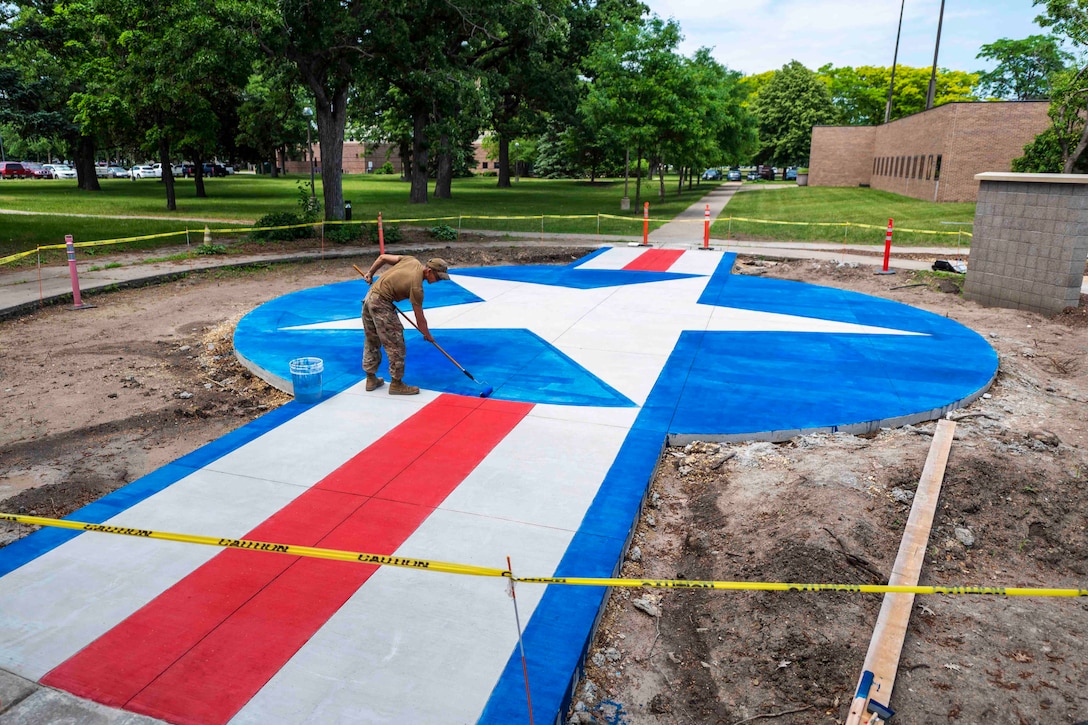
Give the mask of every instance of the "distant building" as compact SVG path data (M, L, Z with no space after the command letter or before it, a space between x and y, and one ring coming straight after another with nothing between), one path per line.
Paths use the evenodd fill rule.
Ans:
M808 183L812 186L867 186L919 199L938 202L976 202L979 184L974 175L984 172L1009 172L1013 159L1023 155L1023 148L1050 125L1047 101L1018 101L1014 102L966 102L950 103L878 126L813 126Z
M392 163L394 172L400 176L403 166L397 147L389 144L371 144L353 141L344 141L342 170L346 174L356 174L373 173L383 166L387 161ZM309 174L309 154L304 158L286 160L285 172L295 174ZM321 153L319 144L315 141L313 147L317 169L321 168Z

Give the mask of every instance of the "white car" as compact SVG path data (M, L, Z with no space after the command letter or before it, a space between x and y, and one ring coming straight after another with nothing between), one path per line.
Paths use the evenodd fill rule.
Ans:
M43 168L49 171L53 179L77 179L77 172L70 166L63 164L43 164Z
M146 178L161 178L161 167L158 169L151 165L134 165L129 171L129 175L132 180Z

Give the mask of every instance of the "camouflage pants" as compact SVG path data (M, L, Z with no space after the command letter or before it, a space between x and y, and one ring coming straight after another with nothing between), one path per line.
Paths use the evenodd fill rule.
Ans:
M376 295L368 294L362 305L362 319L365 335L365 343L362 361L362 369L369 374L375 374L381 362L383 346L388 357L390 374L393 380L403 379L406 352L403 327L398 317L398 313L393 303L383 299Z

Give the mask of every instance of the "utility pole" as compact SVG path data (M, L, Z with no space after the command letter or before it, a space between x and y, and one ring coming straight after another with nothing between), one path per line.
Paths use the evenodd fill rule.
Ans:
M314 208L316 204L315 183L315 160L311 137L311 118L313 115L313 110L309 107L305 107L302 112L306 118L307 130L307 148L309 153L310 169L311 203L311 208Z
M893 62L891 70L891 75L884 119L885 124L889 122L893 99L895 74L897 62L898 49L900 41L903 15L905 4L905 0L901 0L901 8L894 52L893 55Z
M941 0L939 19L936 40L933 64L927 93L926 110L930 109L934 106L935 98L935 80L940 39L943 20L943 16L945 0Z

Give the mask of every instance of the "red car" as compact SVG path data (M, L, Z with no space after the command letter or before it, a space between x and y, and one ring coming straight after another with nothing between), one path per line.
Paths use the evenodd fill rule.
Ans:
M51 172L43 167L41 164L33 162L22 162L22 164L27 173L26 174L27 178L42 179L48 179L52 178Z
M0 178L8 179L19 178L27 178L31 176L30 172L20 163L16 162L0 162Z

